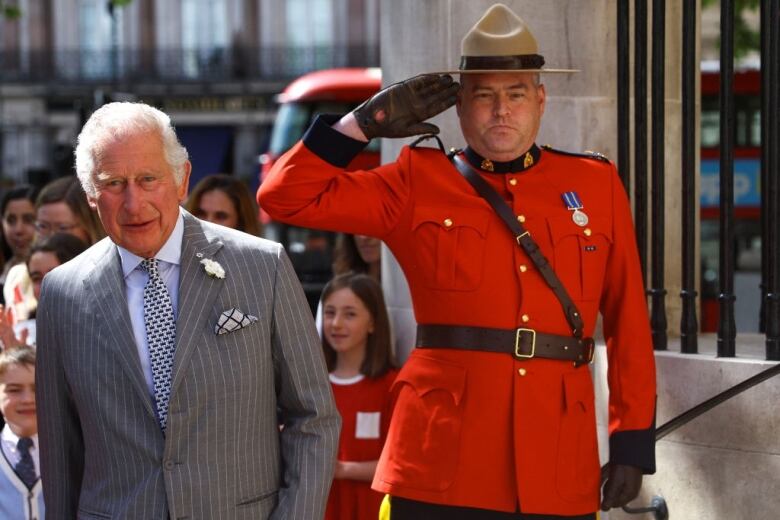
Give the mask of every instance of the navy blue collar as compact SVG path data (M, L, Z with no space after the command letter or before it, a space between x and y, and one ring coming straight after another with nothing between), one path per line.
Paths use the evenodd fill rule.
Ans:
M469 147L464 148L464 155L468 162L476 169L493 173L515 173L522 172L532 167L538 163L541 153L541 149L534 144L526 153L522 154L517 158L511 161L506 162L492 161L481 156Z

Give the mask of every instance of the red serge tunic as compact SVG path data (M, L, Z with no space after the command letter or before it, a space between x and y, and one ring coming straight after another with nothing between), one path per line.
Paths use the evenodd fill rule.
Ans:
M380 492L426 502L516 512L563 515L583 515L599 509L600 477L592 381L588 366L541 358L518 360L508 354L444 348L414 350L396 379L397 403L372 487ZM520 327L556 335L571 335L560 304L536 268L486 202L478 196L439 149L403 147L397 160L372 170L346 171L345 166L365 145L331 129L338 117L318 119L301 142L280 158L259 190L259 204L275 219L298 225L374 236L384 240L400 264L409 283L417 323L514 329ZM592 336L601 313L609 363L610 461L654 471L655 366L645 295L628 199L614 166L607 161L534 148L534 164L506 174L478 172L510 205L552 265L583 317L585 336ZM561 195L576 191L590 220L585 227L574 223Z
M379 459L386 437L392 412L392 398L390 390L397 375L397 370L392 370L377 378L360 377L355 379L347 380L330 377L336 405L342 418L342 427L337 458L340 461L364 462ZM377 520L383 495L371 489L369 482L341 479L334 479L328 500L325 520Z

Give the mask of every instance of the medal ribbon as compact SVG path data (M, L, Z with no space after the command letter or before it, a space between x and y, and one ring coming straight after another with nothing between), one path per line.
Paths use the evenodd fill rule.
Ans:
M577 193L572 191L562 193L562 198L568 210L579 210L583 208L582 202Z

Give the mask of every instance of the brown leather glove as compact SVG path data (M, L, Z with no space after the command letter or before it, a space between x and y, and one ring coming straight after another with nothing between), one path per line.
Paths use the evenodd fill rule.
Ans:
M389 86L379 92L358 107L353 112L359 126L368 139L376 137L404 137L429 133L438 134L439 128L424 121L442 112L454 104L460 85L448 75L425 74L417 76Z
M601 505L601 510L606 511L615 507L621 507L627 504L637 496L641 488L642 480L643 476L640 468L633 466L608 463L602 469L602 482L606 481L603 487L603 497Z

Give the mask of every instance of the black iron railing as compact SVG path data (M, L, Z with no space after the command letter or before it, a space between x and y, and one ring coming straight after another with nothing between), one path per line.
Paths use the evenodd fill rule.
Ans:
M735 240L734 217L734 131L736 119L733 88L734 58L734 0L721 0L720 44L721 48L720 57L720 175L719 228L719 317L717 345L718 357L735 357L736 326L734 316L734 250Z
M778 259L780 234L780 182L778 178L780 174L780 104L780 63L780 0L761 0L761 34L762 92L761 98L762 114L762 167L761 171L762 185L762 280L761 285L763 299L762 312L766 335L766 357L771 360L780 360L780 259Z
M664 154L672 144L665 141L665 61L664 36L666 31L665 0L652 0L652 31L648 36L648 0L617 2L618 130L618 170L627 189L633 185L633 203L638 247L651 305L651 323L655 349L666 349L667 338L664 236L668 226L681 226L681 305L680 332L682 353L698 352L698 333L696 275L698 265L696 225L699 220L696 185L700 172L696 170L697 144L696 112L697 48L697 0L684 0L682 22L681 97L682 101L681 178L682 213L679 222L668 222L665 205L665 187ZM761 0L761 219L762 227L761 330L766 333L766 358L780 361L780 0ZM734 0L721 0L720 69L719 108L720 112L719 179L718 321L717 352L719 357L731 357L736 355L735 291L736 245L734 182L736 110L734 96ZM648 122L648 41L652 43L650 90L651 96L651 118ZM629 63L629 24L631 3L633 7L633 64ZM629 103L632 85L634 94L633 115L633 141L631 134ZM633 145L633 172L629 163L631 141ZM651 145L649 155L647 148L649 124ZM648 186L653 192L648 201Z
M634 77L634 95L635 99L634 108L635 177L634 184L634 216L640 262L643 276L646 276L647 268L647 169L647 129L648 125L647 112L648 97L647 92L647 25L648 21L647 12L647 0L635 0ZM627 46L624 52L628 52Z
M652 9L652 67L651 82L652 122L651 145L652 168L651 213L652 222L651 235L652 253L651 270L652 274L650 294L651 298L651 326L654 348L658 350L667 350L667 325L665 301L666 292L664 270L665 249L664 242L666 233L664 213L665 193L665 63L665 0L653 0Z
M141 81L156 83L262 81L289 80L312 70L336 67L366 67L379 65L379 48L371 45L343 46L324 46L242 47L218 48L206 50L196 49L109 49L97 51L81 49L49 51L41 50L24 53L0 51L0 79L4 82L23 82L81 84L113 82L130 83Z
M682 145L682 206L681 265L682 279L681 290L682 308L680 329L681 349L682 353L696 353L698 349L698 321L696 311L696 302L697 292L695 288L696 274L695 249L687 246L696 242L696 180L697 176L696 165L697 150L696 145L696 55L692 52L683 52L681 77ZM682 49L695 49L697 33L697 0L684 0L683 8L682 41Z

